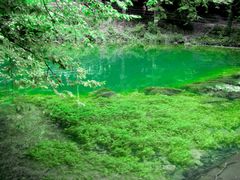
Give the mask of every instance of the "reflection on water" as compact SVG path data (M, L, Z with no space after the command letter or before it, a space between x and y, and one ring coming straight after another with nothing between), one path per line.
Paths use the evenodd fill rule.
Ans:
M127 91L131 91L143 88L149 86L177 87L187 83L198 81L200 79L240 66L240 51L218 49L196 48L172 47L165 48L159 47L146 49L142 47L126 49L115 48L102 50L93 49L91 53L79 58L82 64L88 71L88 78L106 82L105 86L118 92ZM86 91L87 89L82 88L81 91Z
M179 87L188 83L196 82L196 81L220 74L231 69L240 67L240 50L201 47L187 48L183 47L169 46L162 47L159 47L112 47L97 49L92 49L79 53L78 57L75 52L73 57L77 57L76 61L80 61L82 65L88 72L87 78L106 82L105 87L106 87L118 92L129 92L151 86L172 87ZM69 90L73 92L77 92L77 87L69 87L65 86L59 90ZM79 92L83 93L94 90L92 89L83 87L79 87ZM67 76L72 77L72 72L62 72ZM34 90L34 92L48 93L49 91L38 90Z

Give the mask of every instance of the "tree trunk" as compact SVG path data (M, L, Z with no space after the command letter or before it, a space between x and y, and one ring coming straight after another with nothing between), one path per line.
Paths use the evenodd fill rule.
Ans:
M154 24L157 25L158 23L158 13L155 9L154 11Z
M231 2L230 12L229 12L227 25L226 32L227 35L231 35L232 29L233 21L235 17L237 9L238 9L237 6L239 2L237 1L239 0L233 0L232 4Z
M123 20L123 25L125 28L126 24L126 20ZM126 10L122 9L122 14L126 14Z

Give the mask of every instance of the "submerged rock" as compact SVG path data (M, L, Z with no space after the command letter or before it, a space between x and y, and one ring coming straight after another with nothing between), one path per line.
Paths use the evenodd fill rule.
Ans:
M171 164L163 166L163 168L166 172L170 174L174 172L176 170L176 166Z
M207 153L205 151L197 149L192 149L191 152L191 154L194 160L194 164L199 165L197 166L202 166L203 165L201 161L201 158Z
M102 88L100 89L99 89L95 91L94 91L89 95L93 96L98 97L103 97L108 98L112 97L116 95L116 93L107 88Z
M186 85L184 89L188 90L188 91L200 94L207 94L213 96L229 99L229 100L240 99L240 76L239 74L235 74L237 75L234 75L210 81L199 83L195 83L187 86Z
M216 85L215 88L217 90L221 90L227 92L240 92L240 86L231 85L227 84L222 84L224 85Z
M154 95L161 94L170 96L173 95L178 94L182 92L183 91L179 89L169 88L153 87L148 87L144 89L144 90L145 95Z

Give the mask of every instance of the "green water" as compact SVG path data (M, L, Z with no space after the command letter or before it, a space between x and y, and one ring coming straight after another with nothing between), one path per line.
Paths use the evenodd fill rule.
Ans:
M130 92L140 90L146 87L152 86L169 87L179 87L191 83L205 80L219 76L227 72L240 68L240 50L232 49L201 47L191 47L165 46L141 47L118 47L101 48L95 48L81 52L73 52L70 50L66 50L66 52L73 56L76 61L80 61L82 65L88 72L87 78L99 81L105 81L105 85L103 86L111 89L117 92ZM84 94L95 89L92 89L83 87L79 87L79 93ZM69 90L76 93L78 87L69 87L66 86L59 89L62 90ZM36 93L48 93L52 90L38 90L40 89L32 91Z
M236 50L202 47L192 48L178 47L156 47L146 48L142 47L126 48L117 47L105 49L94 49L86 55L77 58L78 61L81 61L82 65L88 72L88 78L100 81L104 81L106 82L104 86L118 92L126 92L138 90L150 86L173 87L180 87L183 85L216 76L236 68L240 68L240 51ZM91 90L86 88L80 88L81 93Z

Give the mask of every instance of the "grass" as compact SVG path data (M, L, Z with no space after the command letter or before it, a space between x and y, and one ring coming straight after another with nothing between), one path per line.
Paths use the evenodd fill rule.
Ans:
M133 93L126 95L119 95L115 97L105 98L84 97L80 100L87 106L79 106L75 97L65 99L55 96L28 96L27 99L42 108L51 118L56 123L60 125L65 135L69 136L71 140L68 144L57 141L45 141L38 144L29 151L30 157L41 162L47 166L52 167L64 164L76 167L87 162L92 162L91 166L96 168L101 177L129 177L152 179L166 176L176 169L189 167L198 165L201 157L209 151L226 148L237 147L240 145L240 136L239 134L240 118L239 110L240 106L240 101L235 101L231 102L208 97L189 94L181 94L172 96L158 95L154 95L148 96L141 93ZM174 168L170 171L167 167L172 166ZM87 175L91 178L91 173Z

